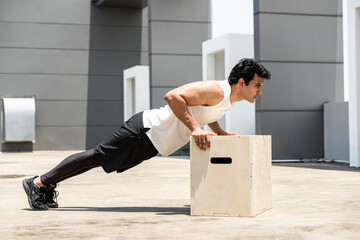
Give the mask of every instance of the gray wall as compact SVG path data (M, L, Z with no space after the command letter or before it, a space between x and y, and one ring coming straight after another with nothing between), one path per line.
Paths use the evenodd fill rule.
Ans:
M150 85L151 107L156 108L161 107L165 105L164 96L168 91L179 86L190 82L201 81L202 77L202 42L211 38L211 7L210 0L149 0L148 4L149 12L149 39L150 45L149 49L150 73ZM189 144L175 152L174 155L181 155L189 153Z
M0 96L36 96L36 143L1 143L0 151L35 150L56 150L89 149L112 133L123 121L123 70L136 65L150 65L151 77L151 95L152 107L164 106L163 97L168 90L188 82L201 80L201 43L210 38L210 0L191 1L187 0L148 0L149 7L138 8L146 6L146 1L137 1L138 6L132 6L133 1L107 1L79 0L68 1L56 0L51 1L43 0L2 0L0 4ZM130 7L124 9L124 4ZM150 36L148 24L151 30Z
M271 134L273 141L273 159L316 158L324 157L323 106L325 102L343 101L342 38L342 0L254 0L255 44L255 57L263 63L272 72L272 79L265 83L262 96L256 105L257 129L257 134Z
M328 103L324 104L324 148L325 158L329 160L338 160L349 161L349 119L348 102L339 102L335 103Z
M211 38L211 16L210 9L211 7L210 0L150 0L148 4L149 12L150 57L151 91L151 108L165 106L163 99L165 93L171 89L190 82L202 80L202 42Z
M55 0L51 1L41 0L2 0L0 4L0 96L36 96L36 143L33 145L29 143L2 143L0 151L21 150L44 150L83 149L92 147L98 142L113 132L122 122L123 111L122 86L123 69L141 64L148 64L147 9L101 8L97 8L92 5L90 0L79 0L69 1Z
M162 107L166 104L163 98L168 91L181 85L191 82L202 80L202 42L211 38L211 7L210 0L149 0L148 4L149 12L149 39L150 45L149 49L150 67L150 81L151 107L154 108ZM181 155L189 153L189 144L175 152L174 155Z

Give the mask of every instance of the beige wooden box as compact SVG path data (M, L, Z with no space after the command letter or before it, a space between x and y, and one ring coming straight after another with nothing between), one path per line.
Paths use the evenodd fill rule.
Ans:
M252 135L254 136L216 136L210 137L211 148L205 151L198 148L192 136L190 142L191 180L191 216L240 216L253 217L271 208L272 201L271 200L272 193L271 180L271 136Z

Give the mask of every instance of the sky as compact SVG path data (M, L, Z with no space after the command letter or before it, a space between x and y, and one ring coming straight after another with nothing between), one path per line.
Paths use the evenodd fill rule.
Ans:
M253 34L253 0L211 0L212 8L212 38L218 37L227 33L234 33Z

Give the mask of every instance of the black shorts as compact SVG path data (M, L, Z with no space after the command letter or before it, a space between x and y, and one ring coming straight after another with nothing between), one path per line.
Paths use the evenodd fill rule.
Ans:
M144 128L142 116L143 116L143 112L141 112L136 114L127 121L116 131L112 135L112 136L98 145L95 150L95 156L105 172L109 173L115 171L122 172L139 164L145 160L149 159L158 154L158 152L151 142L146 133L150 128Z

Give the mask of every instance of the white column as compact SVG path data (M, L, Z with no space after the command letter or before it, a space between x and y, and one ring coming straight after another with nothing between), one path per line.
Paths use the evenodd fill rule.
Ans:
M253 35L247 34L228 34L203 42L202 47L203 80L223 80L227 79L233 67L242 58L254 58L254 40ZM224 119L219 120L220 125L226 130L234 132L240 135L255 135L255 105L245 101L237 102L232 110L227 113Z
M349 132L350 166L360 167L360 101L360 46L359 42L360 40L360 0L353 0L351 1L343 1L343 21L344 43L344 81L347 88L345 91L345 100L349 99Z
M149 66L135 66L128 69L123 70L124 76L123 75L124 82L123 80L124 102L123 100L124 106L124 121L128 120L132 116L138 112L150 109L150 103L149 72Z

